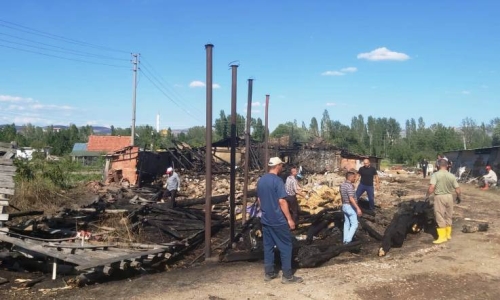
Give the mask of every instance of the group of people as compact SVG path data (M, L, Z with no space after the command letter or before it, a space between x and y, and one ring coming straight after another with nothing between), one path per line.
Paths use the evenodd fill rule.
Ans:
M297 199L297 195L305 196L297 180L297 168L292 166L289 175L284 183L279 176L283 169L284 162L278 157L271 157L268 164L269 171L258 180L257 187L257 193L261 214L264 255L264 281L270 281L278 277L275 267L274 256L275 247L279 250L281 263L282 275L281 282L286 284L303 282L302 278L294 275L292 268L292 259L293 237L291 232L298 226L300 209ZM366 192L368 199L368 208L371 210L375 209L375 190L379 190L380 184L377 171L371 164L369 159L365 159L362 166L356 172L350 171L346 173L345 180L340 186L340 191L344 216L343 243L348 244L352 242L358 226L358 219L363 213L359 201L362 194ZM446 157L439 156L435 166L439 169L431 175L430 182L426 195L426 200L434 194L434 210L438 237L433 243L439 244L451 240L453 205L461 202L461 191L455 176L449 172L450 162ZM176 196L180 186L180 177L171 167L166 170L167 179L162 200L166 199L170 207L176 207ZM488 173L484 177L487 185L497 180L495 173L487 166ZM355 182L359 182L356 189ZM455 200L452 193L456 193ZM424 169L424 179L426 174Z
M296 178L297 174L297 168L292 166L290 173L285 182L279 177L285 163L278 157L273 157L268 161L269 172L262 176L257 183L257 193L261 214L261 220L263 236L264 258L264 280L269 281L277 277L274 261L274 250L276 246L280 253L282 274L281 283L301 283L303 279L293 274L291 262L292 258L293 239L291 231L295 229L298 223L299 207L297 199L297 194L304 196ZM353 172L347 172L345 181L340 187L342 202L342 210L345 216L343 240L344 244L351 243L358 226L357 217L363 215L357 200L366 191L370 210L375 208L374 191L379 188L379 181L377 171L371 164L369 160L365 159L357 174ZM357 190L355 190L354 183L360 181Z

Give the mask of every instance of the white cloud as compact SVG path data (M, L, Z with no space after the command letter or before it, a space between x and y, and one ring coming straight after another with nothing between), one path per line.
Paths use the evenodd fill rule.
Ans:
M258 102L252 102L251 106L253 107L257 107L261 105L261 103L257 101Z
M399 61L405 61L411 58L407 55L407 54L399 52L392 51L385 47L381 47L374 50L370 52L362 53L358 54L357 57L359 59L365 59L371 61L382 61L386 60Z
M338 104L333 102L332 102L328 102L327 101L326 106L335 106Z
M197 88L206 87L206 84L204 82L200 81L192 81L189 85L190 88ZM222 87L219 84L215 83L212 85L213 89L218 89Z
M192 81L189 85L189 87L194 88L200 87L204 87L206 86L204 82L200 81Z
M66 111L75 110L76 108L66 105L56 105L50 104L46 105L42 104L35 104L30 106L30 108L34 110L62 110Z
M345 74L339 71L326 71L321 74L323 76L341 76L345 75Z
M466 90L465 90L461 92L463 95L469 95L472 93L470 91Z
M357 71L357 68L355 67L346 67L339 70L332 70L326 71L321 74L323 76L342 76L347 74L345 73L353 73Z
M0 102L16 102L29 103L33 102L33 99L31 98L25 98L17 96L4 95L0 95Z
M342 68L340 71L344 73L353 73L357 71L357 68L355 67L345 67L347 68Z
M260 114L261 112L260 110L256 109L252 109L251 112L253 114ZM243 110L245 114L247 113L247 109L245 109Z

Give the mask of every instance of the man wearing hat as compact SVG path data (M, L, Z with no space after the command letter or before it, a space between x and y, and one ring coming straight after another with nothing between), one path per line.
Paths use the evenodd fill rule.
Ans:
M272 157L268 162L269 172L262 176L257 183L257 195L261 210L261 220L263 236L265 274L264 280L269 281L277 277L275 270L274 259L274 248L276 247L280 252L282 271L283 272L281 281L283 284L303 282L302 278L293 275L292 266L292 236L290 230L295 229L295 223L290 213L288 204L286 200L287 195L283 180L278 176L283 167L283 161L278 157Z
M496 186L498 180L497 175L491 168L491 166L487 165L486 168L487 175L486 173L483 177L483 178L485 186L481 189L484 190L486 190L490 188L488 187L495 186Z
M167 200L167 207L172 208L176 207L176 203L175 199L178 191L180 187L180 178L178 174L174 171L172 167L168 167L166 171L166 175L168 176L165 186L166 189L163 195L163 196L162 200L167 198L170 197L170 201Z

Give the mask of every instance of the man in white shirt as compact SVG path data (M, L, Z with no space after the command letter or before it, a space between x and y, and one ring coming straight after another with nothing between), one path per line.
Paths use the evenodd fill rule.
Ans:
M483 178L485 185L482 189L482 190L486 190L490 188L488 187L495 186L496 186L498 181L497 174L490 168L492 167L488 165L486 168L487 174L483 176Z

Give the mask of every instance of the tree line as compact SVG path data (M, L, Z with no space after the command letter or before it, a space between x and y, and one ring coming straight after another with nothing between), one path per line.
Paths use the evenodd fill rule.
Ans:
M459 129L438 123L427 125L421 117L417 119L412 118L401 124L393 118L377 117L360 115L352 117L351 124L347 125L331 119L328 110L324 110L321 119L313 117L307 126L303 120L300 124L295 120L279 124L270 134L271 139L290 135L293 142L308 142L319 137L326 142L355 153L388 158L395 163L405 163L412 164L424 158L434 159L437 153L465 148L469 149L493 146L500 146L500 118L496 118L487 123L478 123L470 118L463 119ZM48 146L52 147L52 154L60 156L70 153L75 143L85 143L93 132L92 125L78 127L73 124L66 128L55 130L53 126L41 127L28 124L18 133L15 124L0 127L0 141L7 142L15 141L20 147L31 147L39 149ZM150 125L136 126L135 145L148 149L171 148L174 142L186 142L195 148L205 145L205 126L195 126L175 136L170 128L160 134ZM213 125L213 141L229 138L231 129L231 117L221 110ZM250 122L251 136L254 141L260 142L264 140L265 128L261 118L252 118ZM236 119L236 132L239 137L243 137L246 127L246 118L238 113ZM131 128L116 128L111 125L111 135L131 136Z

